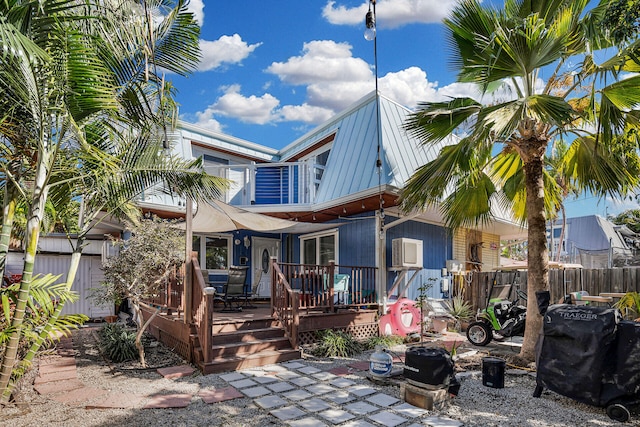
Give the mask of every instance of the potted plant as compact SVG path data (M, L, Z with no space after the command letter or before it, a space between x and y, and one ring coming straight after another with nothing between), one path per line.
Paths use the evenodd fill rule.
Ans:
M462 329L462 324L469 321L473 318L473 309L470 303L464 300L464 298L460 295L456 295L450 300L445 303L448 311L451 316L454 320L453 330L459 333Z

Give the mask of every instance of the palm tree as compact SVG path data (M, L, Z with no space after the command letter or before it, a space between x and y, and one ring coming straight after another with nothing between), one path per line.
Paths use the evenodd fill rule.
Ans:
M507 1L501 10L474 0L463 0L445 21L459 82L475 83L484 95L489 95L498 87L510 89L509 98L486 105L472 98L455 98L449 101L423 103L405 124L407 130L428 145L438 144L453 134L463 134L454 144L442 148L438 158L420 168L409 180L403 193L404 210L420 209L427 205L439 206L449 227L472 226L491 220L493 208L508 208L528 226L528 294L534 296L537 291L548 289L548 252L546 246L546 217L559 197L559 189L545 168L545 156L551 143L562 135L573 138L566 166L568 173L579 185L595 194L625 195L638 181L637 140L617 138L637 126L640 77L621 78L622 73L640 68L633 58L637 58L639 41L616 47L599 24L607 10L608 0L603 0L592 9L586 0ZM542 322L535 304L528 304L525 339L520 356L527 360L534 360L534 345ZM555 93L557 81L565 79L569 74L572 82L562 93ZM613 53L611 58L596 65L595 59Z
M178 163L161 149L167 146L165 129L175 110L171 97L171 90L157 70L162 69L185 75L198 61L198 27L182 0L173 3L159 0L142 1L76 2L49 0L34 2L14 0L0 3L0 33L7 48L0 57L0 90L4 96L0 103L0 141L3 152L1 163L5 181L5 207L22 196L28 207L25 258L22 278L0 371L0 387L3 401L10 397L13 384L11 378L16 362L26 304L29 298L35 255L45 206L48 198L67 197L82 189L88 200L78 245L74 254L65 286L70 290L82 249L81 243L101 207L113 212L124 207L146 185L159 180L180 191L211 197L219 194L220 181L207 176L198 161ZM10 208L5 210L0 258L6 256L5 237L10 233L12 217ZM49 329L45 329L26 357L32 357ZM61 310L60 305L50 318L55 321ZM18 164L23 175L16 174L12 166Z

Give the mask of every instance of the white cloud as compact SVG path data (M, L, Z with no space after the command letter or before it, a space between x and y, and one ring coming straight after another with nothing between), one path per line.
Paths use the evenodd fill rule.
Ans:
M291 105L283 106L280 112L283 120L307 123L321 123L331 118L336 113L331 109L313 106L305 103L297 106Z
M214 111L210 108L208 108L203 111L196 113L196 124L211 131L223 133L224 129L220 122L214 118Z
M351 51L352 46L347 43L338 43L328 40L312 41L304 44L302 56L291 57L285 62L274 62L265 71L278 75L281 81L296 85L309 84L319 82L329 82L360 81L373 78L369 65L362 59L353 57Z
M379 79L379 91L391 99L407 107L412 108L422 101L433 101L438 99L437 82L429 82L426 72L419 68L414 66L395 73L389 73Z
M237 34L231 36L223 35L219 39L214 41L200 40L200 46L202 54L201 60L198 66L198 71L208 71L217 68L226 63L230 64L239 63L253 52L262 43L248 44Z
M208 107L211 112L222 116L233 117L246 123L257 124L265 124L278 120L278 116L275 111L281 101L267 93L259 97L254 95L246 97L240 93L240 85L234 85L226 88L225 94L218 98L216 102Z
M187 10L193 13L195 19L200 26L202 26L204 22L204 0L190 0L187 5Z
M377 28L396 28L407 24L418 23L440 23L458 2L458 0L380 0L376 6ZM327 3L323 9L323 16L328 22L338 25L364 25L364 18L368 8L368 2L357 7L349 8L343 5L336 5L336 1L327 1Z

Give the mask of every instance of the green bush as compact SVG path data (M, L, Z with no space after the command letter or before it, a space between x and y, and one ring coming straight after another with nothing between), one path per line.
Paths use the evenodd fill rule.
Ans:
M138 359L138 351L135 344L136 334L135 330L128 330L125 326L118 323L111 323L105 325L101 330L100 334L102 351L114 362L118 363Z
M366 350L370 350L375 349L376 346L379 345L385 348L390 348L404 343L404 338L395 334L390 336L374 336L369 338L365 341L363 345Z
M311 352L315 355L321 357L349 357L362 352L363 348L361 344L350 335L342 331L326 330L318 332L319 342L316 348Z

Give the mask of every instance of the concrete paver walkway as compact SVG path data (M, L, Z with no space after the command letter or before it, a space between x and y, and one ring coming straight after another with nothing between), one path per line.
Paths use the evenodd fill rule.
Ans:
M457 421L430 415L428 411L411 405L383 392L381 386L358 384L344 376L356 374L364 375L369 368L368 362L356 362L326 371L317 368L299 360L218 375L229 386L217 389L202 389L195 395L182 393L161 395L147 395L140 393L112 392L85 386L77 377L75 361L70 337L62 341L60 355L41 359L34 387L37 392L61 403L90 409L121 408L157 409L162 408L186 408L197 398L210 405L230 399L249 398L258 407L275 417L283 424L295 427L339 425L345 427L389 426L407 426L457 427L463 424ZM158 374L170 379L180 378L192 375L195 371L190 365L158 369Z

